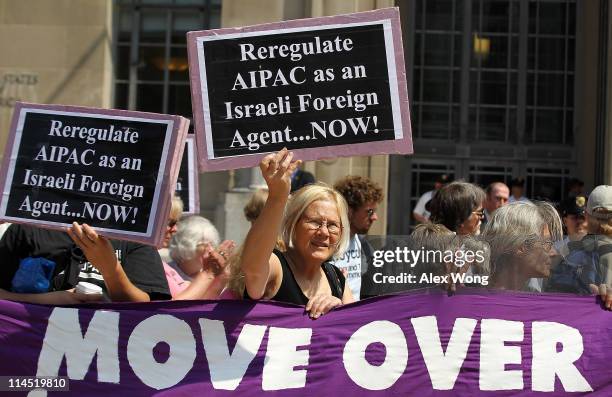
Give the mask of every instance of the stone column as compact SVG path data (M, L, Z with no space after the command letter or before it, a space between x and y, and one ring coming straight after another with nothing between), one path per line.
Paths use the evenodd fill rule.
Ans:
M241 244L250 226L243 215L243 209L255 189L266 186L258 167L230 171L232 177L228 179L228 184L225 191L219 194L219 198L215 216L217 226L226 239L231 239ZM222 27L238 27L304 17L305 4L304 0L224 0L222 6Z
M389 159L389 155L380 155L378 156L368 156L341 158L312 162L306 165L306 169L314 174L317 180L330 184L347 175L356 175L367 176L379 184L385 193L385 198L378 208L378 221L374 223L369 234L386 234L387 220L387 203ZM395 5L393 0L312 0L310 13L312 17L324 16L366 11L382 8L391 7Z

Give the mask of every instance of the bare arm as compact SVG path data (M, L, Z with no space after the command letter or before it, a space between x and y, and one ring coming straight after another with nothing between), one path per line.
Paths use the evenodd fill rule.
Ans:
M149 295L134 285L129 279L117 258L112 245L109 240L104 237L97 234L94 229L86 224L80 225L73 223L72 227L66 231L72 239L82 250L86 257L91 263L102 275L107 288L108 295L112 301L146 302L150 301Z
M420 223L427 223L430 221L426 217L416 212L413 212L413 215L416 221Z
M27 303L39 304L62 305L66 305L84 303L94 301L98 301L102 299L102 295L89 295L73 292L72 290L33 294L17 293L7 291L3 289L0 289L0 299L8 300Z
M426 206L427 202L432 198L426 193L421 196L418 201L414 208L412 213L415 220L419 223L428 223L429 221L427 217L425 216L426 212Z
M355 302L355 300L352 294L352 292L348 285L345 285L345 286L342 298L342 304L349 304Z
M173 297L173 300L186 300L209 299L217 299L227 282L227 278L222 275L215 275L211 272L203 271L193 278L189 286L184 290L180 292L177 296Z
M240 262L240 266L245 275L245 283L247 292L252 299L259 299L264 296L271 279L279 277L280 266L275 266L275 258L272 254L278 235L285 206L287 202L291 185L291 174L299 164L299 161L292 162L293 154L284 149L275 154L271 154L263 158L260 164L260 168L268 186L269 192L268 198L260 215L253 224L246 237Z

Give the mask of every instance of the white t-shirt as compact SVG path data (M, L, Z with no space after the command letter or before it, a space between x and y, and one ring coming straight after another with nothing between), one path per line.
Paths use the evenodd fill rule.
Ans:
M430 217L430 212L425 209L425 205L432 199L433 195L436 192L433 190L425 193L420 197L414 209L413 208L413 212L421 215L427 218L428 220Z
M356 302L360 299L361 279L361 243L356 233L351 240L348 249L340 259L336 260L333 264L341 270L346 270L347 275L346 278L346 284L351 290L351 291Z

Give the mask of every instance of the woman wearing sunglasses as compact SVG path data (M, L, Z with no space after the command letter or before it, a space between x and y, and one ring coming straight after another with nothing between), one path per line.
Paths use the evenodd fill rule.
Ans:
M430 219L432 223L436 223L441 224L458 235L462 236L479 234L481 222L484 217L484 212L483 205L485 198L485 193L481 188L473 184L464 182L453 182L439 189L429 204L431 215Z

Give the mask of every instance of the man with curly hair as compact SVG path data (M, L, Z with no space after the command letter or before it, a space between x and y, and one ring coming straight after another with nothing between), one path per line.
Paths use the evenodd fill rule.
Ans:
M369 245L359 235L366 235L372 225L378 218L376 212L378 206L383 199L383 190L377 183L366 177L356 176L346 176L335 183L334 188L341 193L347 202L349 210L350 234L350 245L342 258L335 261L334 265L341 269L347 275L347 281L356 301L361 296L362 274L366 271L367 263L367 254Z

